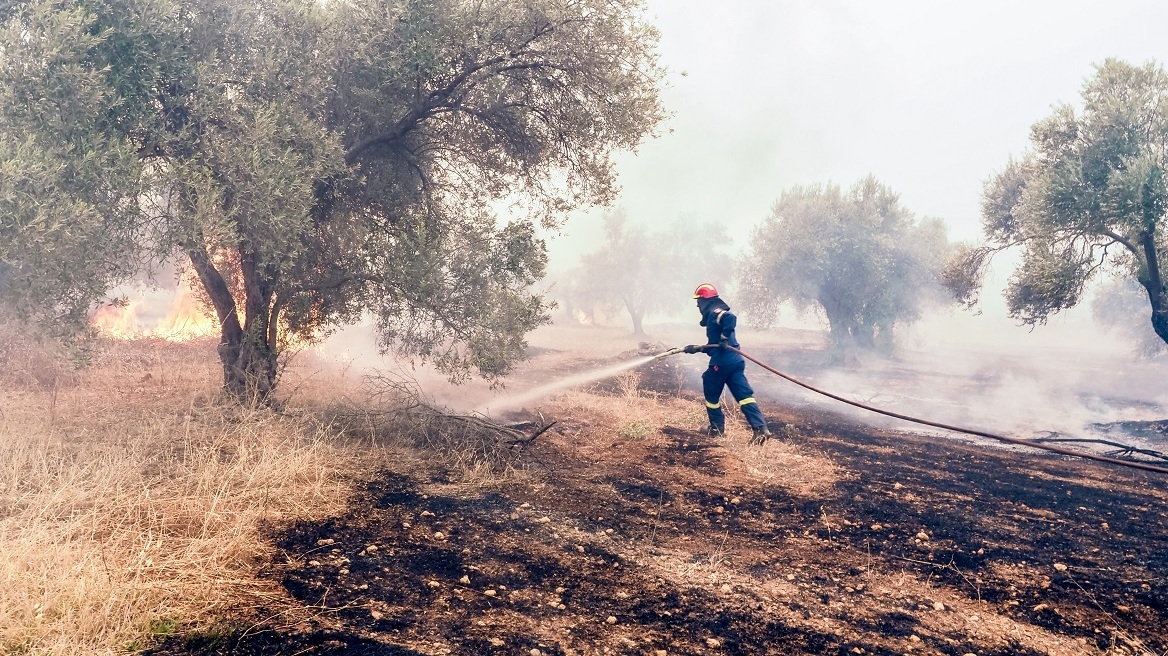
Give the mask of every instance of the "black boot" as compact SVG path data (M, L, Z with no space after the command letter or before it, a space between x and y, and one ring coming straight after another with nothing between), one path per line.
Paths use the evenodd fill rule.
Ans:
M773 437L773 434L766 425L753 427L753 434L749 444L756 445L763 445L769 438Z
M706 430L706 434L711 437L719 438L724 436L724 428L716 426L711 424Z

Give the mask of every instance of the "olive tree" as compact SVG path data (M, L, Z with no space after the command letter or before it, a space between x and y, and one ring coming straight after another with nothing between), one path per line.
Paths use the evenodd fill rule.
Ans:
M949 249L945 228L938 219L917 220L900 202L898 196L870 175L845 193L836 185L798 186L784 191L767 217L752 233L751 245L742 266L742 297L751 319L765 325L776 319L781 304L789 301L800 311L812 309L823 314L829 325L831 343L837 357L854 345L862 347L891 346L894 326L918 320L927 304L944 300L938 276Z
M1050 315L1079 304L1089 281L1103 272L1134 280L1144 291L1150 310L1150 325L1159 339L1168 342L1168 308L1162 264L1168 251L1166 168L1168 164L1168 74L1156 63L1134 66L1111 58L1098 66L1095 75L1084 85L1080 112L1065 104L1031 128L1032 150L987 181L981 206L986 243L963 247L946 266L946 283L958 299L970 305L976 303L986 265L995 253L1012 247L1021 250L1021 262L1004 291L1010 315L1028 325L1043 324Z
M605 213L605 240L598 249L581 257L580 266L570 274L574 305L595 306L611 311L623 310L630 318L635 336L644 335L643 320L647 315L683 307L699 283L712 280L727 284L733 271L732 259L726 250L731 240L721 224L703 222L692 216L683 216L667 225L652 231L642 224L630 222L624 208Z
M640 0L165 0L24 0L0 6L0 258L11 267L0 293L24 314L64 331L84 323L86 311L115 285L153 261L178 254L188 259L223 329L219 349L226 390L239 399L265 400L276 385L276 358L289 335L308 340L367 312L376 318L383 346L432 361L454 378L503 375L524 350L524 333L547 319L548 304L531 286L545 273L546 251L536 226L555 227L571 207L610 201L614 191L612 152L636 147L661 118L655 30L643 20Z

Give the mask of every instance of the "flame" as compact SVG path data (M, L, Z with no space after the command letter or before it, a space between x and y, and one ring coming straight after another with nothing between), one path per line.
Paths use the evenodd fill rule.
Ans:
M120 339L132 339L140 333L137 317L136 306L140 303L134 300L130 300L122 305L108 305L98 308L91 318L91 325L109 336Z
M202 337L220 335L220 323L205 312L188 286L180 286L167 315L152 331L152 335L172 341L186 341Z
M178 342L219 335L220 327L219 322L204 311L188 284L181 284L171 298L169 307L163 318L150 327L146 327L150 322L143 317L148 316L151 303L146 302L144 290L140 292L141 298L129 299L125 304L102 306L91 316L91 325L103 333L116 339L131 339L156 338Z

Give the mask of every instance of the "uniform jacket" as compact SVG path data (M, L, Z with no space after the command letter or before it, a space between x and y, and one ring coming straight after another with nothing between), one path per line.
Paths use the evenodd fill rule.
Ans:
M728 345L736 348L740 347L735 333L737 319L725 302L716 296L709 299L703 299L701 325L706 328L707 336L707 352L710 356L710 365L722 368L745 363L743 357L737 353L719 347L723 341Z

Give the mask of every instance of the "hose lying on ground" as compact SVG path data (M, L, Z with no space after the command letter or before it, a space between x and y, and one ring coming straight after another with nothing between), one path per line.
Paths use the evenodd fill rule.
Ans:
M769 366L737 348L727 346L729 350L733 351L770 372L813 392L853 406L884 415L920 424L957 432L983 437L1008 443L1049 451L1060 454L1129 467L1168 475L1168 468L1133 460L1127 460L1063 448L1033 441L1010 437L918 418L878 408L848 399L817 388Z

